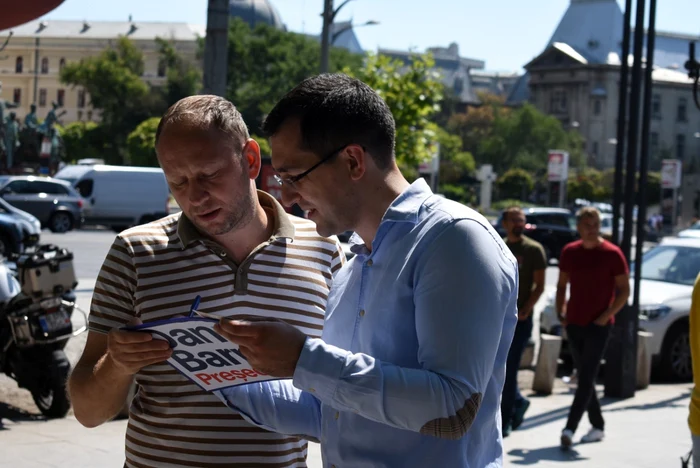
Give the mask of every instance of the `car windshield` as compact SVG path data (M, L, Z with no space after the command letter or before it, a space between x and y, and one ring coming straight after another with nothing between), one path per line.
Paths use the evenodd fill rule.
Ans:
M641 279L660 281L671 283L689 285L693 285L700 269L700 245L696 247L684 246L662 245L648 251L643 257Z

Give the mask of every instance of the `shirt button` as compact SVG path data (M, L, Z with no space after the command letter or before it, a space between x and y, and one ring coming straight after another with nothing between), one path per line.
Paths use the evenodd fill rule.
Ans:
M371 259L369 259L366 264L368 265L366 266L372 266L373 264L373 260Z
M336 412L334 417L337 421L339 418L339 412Z
M222 257L226 257L227 253L224 251L222 251L218 254Z
M365 314L365 310L361 310L359 313L360 317L363 317Z

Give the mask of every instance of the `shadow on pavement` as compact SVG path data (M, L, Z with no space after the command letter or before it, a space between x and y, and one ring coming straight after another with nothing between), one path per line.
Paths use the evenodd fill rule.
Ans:
M46 419L43 415L39 414L30 413L24 410L5 403L0 403L0 430L7 430L8 428L3 425L2 420L7 419L14 422L33 421L45 421Z
M520 457L520 459L513 460L509 463L516 465L533 465L545 461L556 461L573 462L587 460L588 458L583 457L574 449L563 450L558 445L554 446L530 450L528 449L514 449L508 452L509 456Z

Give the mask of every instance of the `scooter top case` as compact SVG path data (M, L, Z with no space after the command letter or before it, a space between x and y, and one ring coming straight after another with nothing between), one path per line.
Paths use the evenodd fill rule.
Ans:
M22 292L26 295L33 298L43 298L49 296L59 296L66 292L75 288L78 284L73 265L73 254L66 249L51 245L39 246L36 251L19 255L16 261Z

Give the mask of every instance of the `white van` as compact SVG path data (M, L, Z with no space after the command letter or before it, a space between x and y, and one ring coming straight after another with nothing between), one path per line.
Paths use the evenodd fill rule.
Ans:
M149 222L168 215L169 189L162 169L158 168L100 165L70 165L63 168L53 177L67 181L76 188L87 202L85 213L85 225L106 225L119 232L132 226Z

